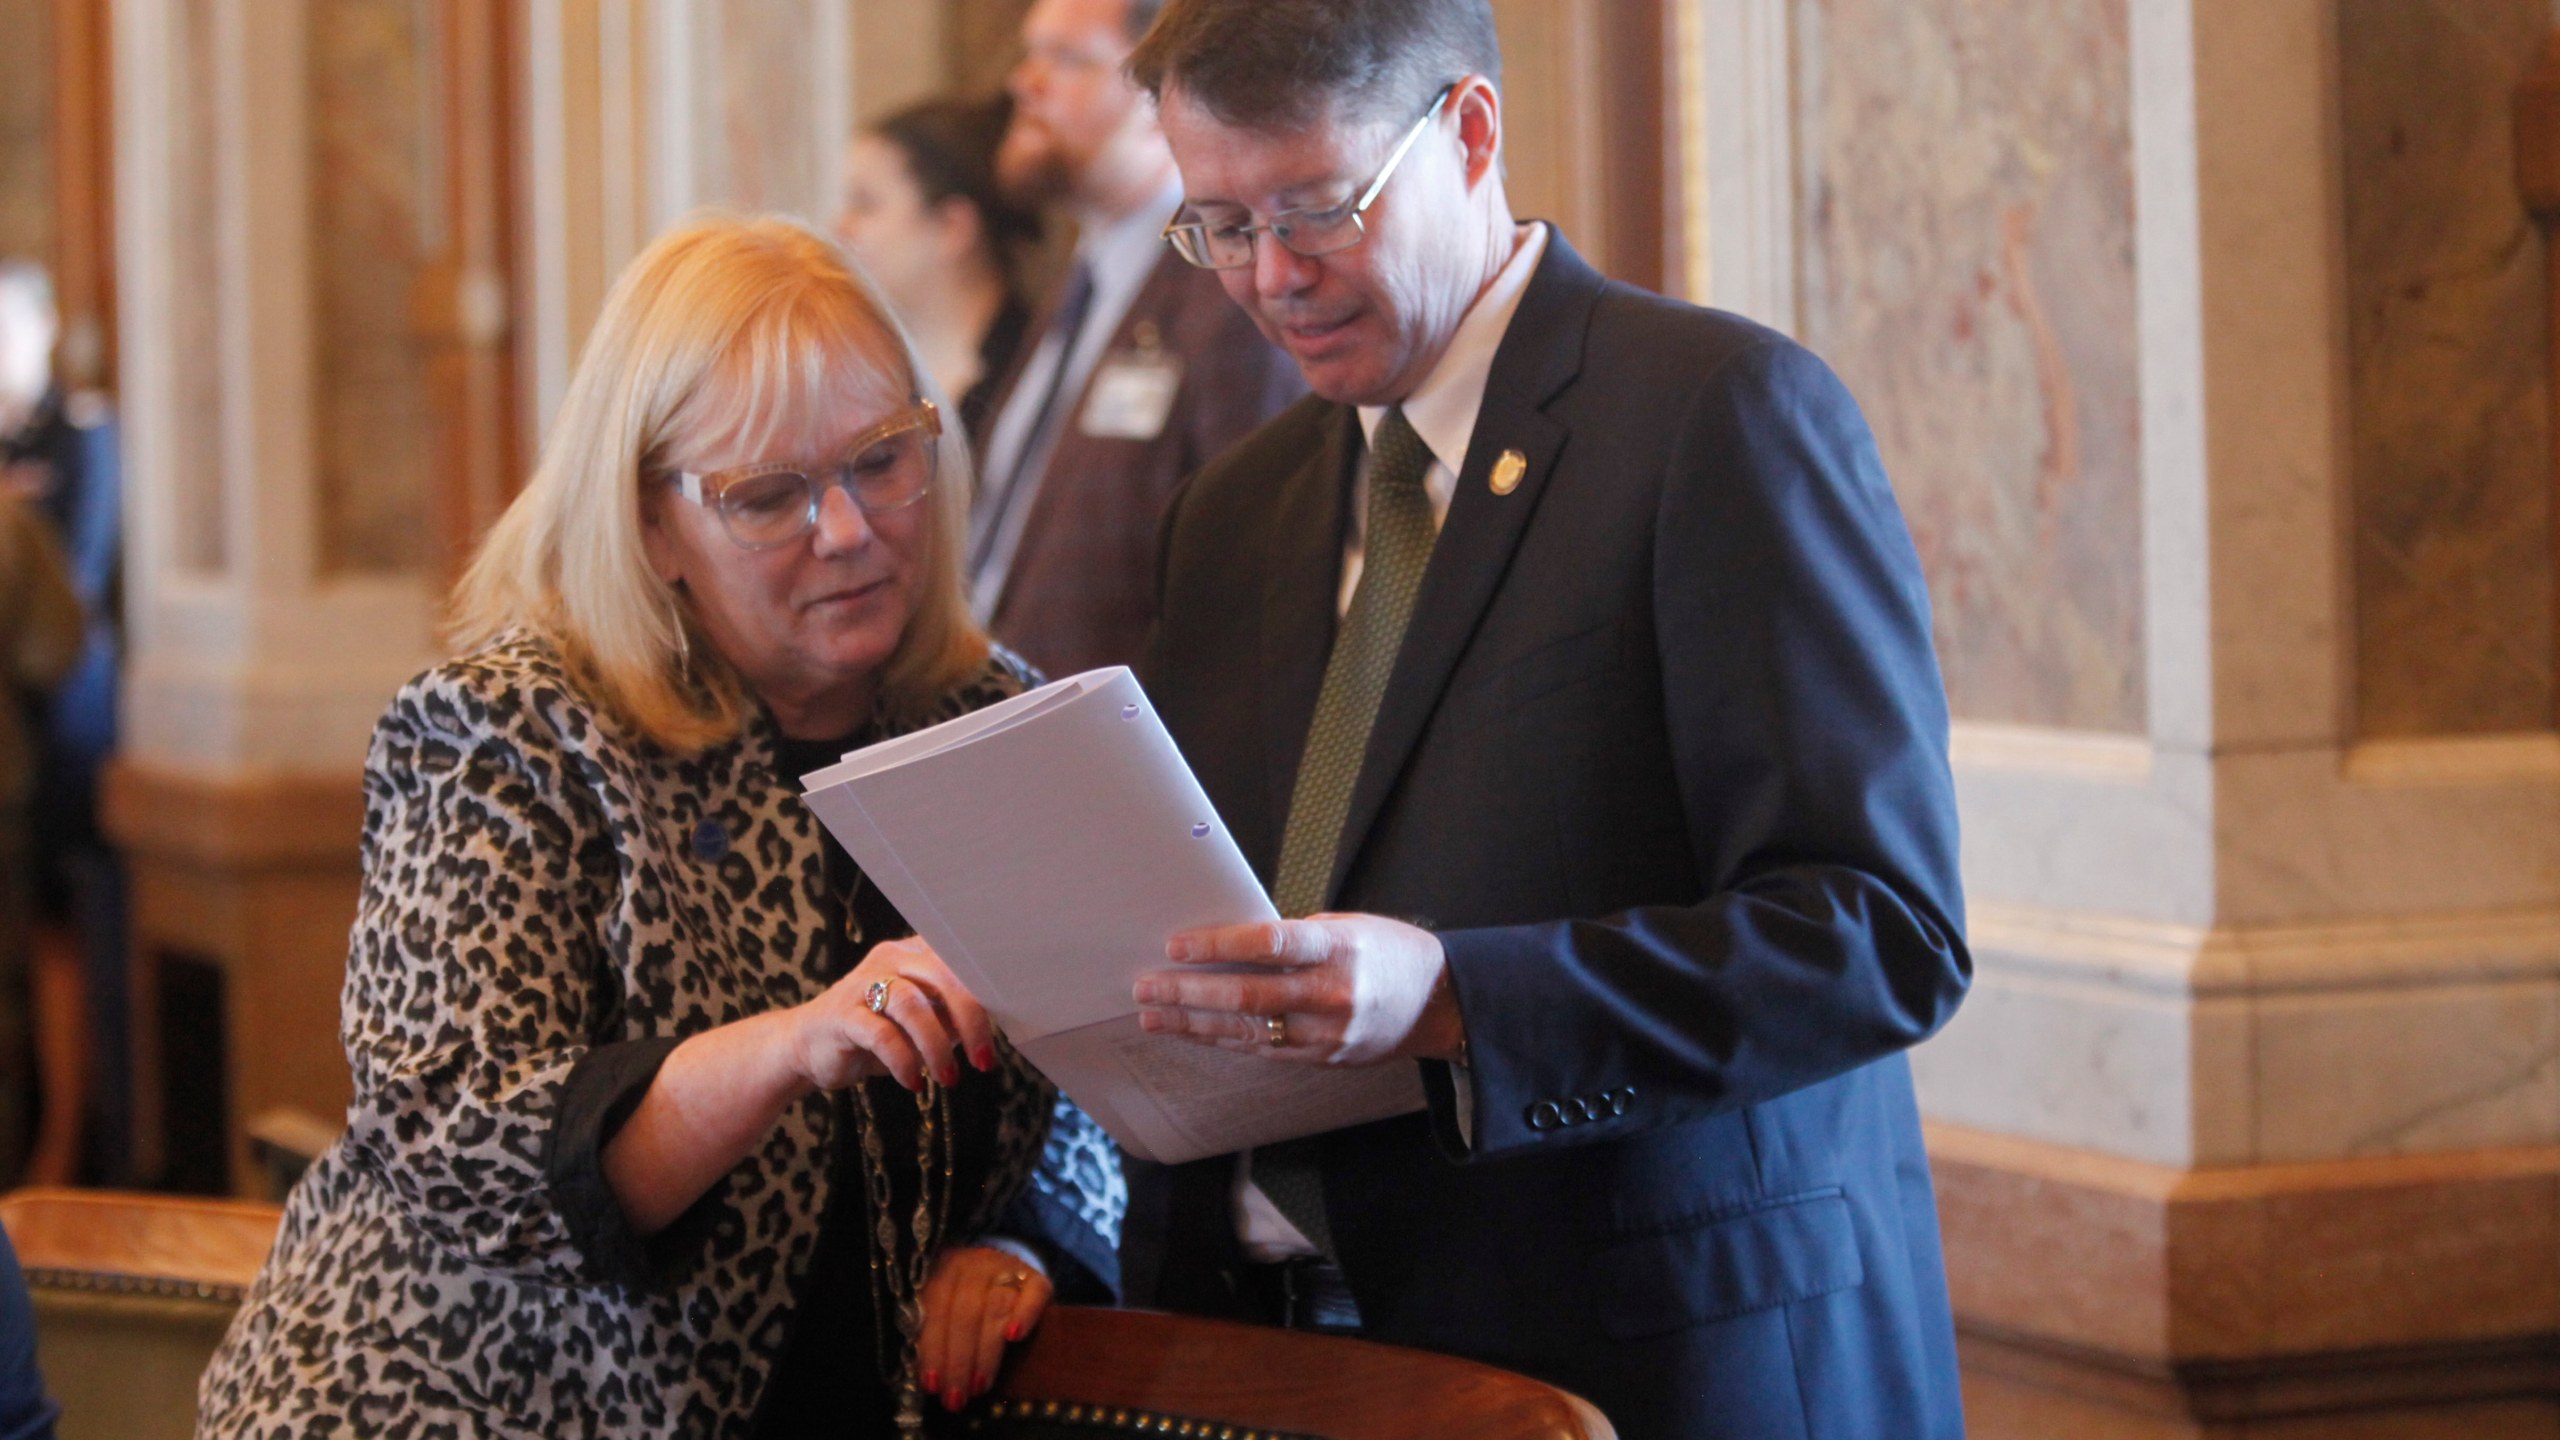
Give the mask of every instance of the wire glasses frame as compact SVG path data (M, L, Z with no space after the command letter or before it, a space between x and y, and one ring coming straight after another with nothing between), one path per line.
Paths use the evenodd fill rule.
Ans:
M732 542L748 550L766 550L788 544L815 527L826 489L841 487L867 518L910 507L930 492L935 475L942 421L934 402L922 399L856 434L834 460L761 462L705 473L678 471L670 479L684 498L715 513Z
M1357 246L1365 237L1365 215L1403 159L1458 88L1455 81L1439 89L1427 109L1399 141L1373 180L1356 198L1332 206L1286 210L1262 224L1216 225L1197 219L1183 220L1179 211L1161 233L1184 260L1197 267L1215 270L1240 269L1254 264L1254 236L1266 232L1293 253L1310 258L1336 253Z

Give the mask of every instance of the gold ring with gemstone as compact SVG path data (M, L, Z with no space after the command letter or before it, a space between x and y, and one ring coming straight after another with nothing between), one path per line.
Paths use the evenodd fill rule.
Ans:
M1018 1289L1028 1282L1029 1271L1015 1270L999 1277L992 1284L997 1288Z
M865 1004L872 1014L885 1016L892 982L891 978L874 981L868 988L865 997Z
M1275 1048L1286 1044L1288 1038L1285 1017L1279 1013L1262 1017L1264 1028L1263 1038L1266 1045Z

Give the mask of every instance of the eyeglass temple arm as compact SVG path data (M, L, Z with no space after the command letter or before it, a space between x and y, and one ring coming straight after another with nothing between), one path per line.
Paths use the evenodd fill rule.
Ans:
M1392 175L1404 156L1420 138L1457 88L1458 82L1452 82L1440 91L1424 114L1405 135L1374 179L1352 207L1355 214L1366 211Z

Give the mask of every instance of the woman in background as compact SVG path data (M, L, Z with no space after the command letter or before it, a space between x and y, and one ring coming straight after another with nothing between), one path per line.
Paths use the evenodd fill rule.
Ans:
M796 778L854 749L1020 693L1030 677L977 632L960 600L955 549L968 480L915 355L836 245L793 221L708 219L666 234L636 258L607 299L533 480L485 541L456 596L456 638L468 653L404 686L376 731L365 774L364 882L343 996L354 1091L346 1132L293 1190L274 1251L203 1381L201 1435L361 1434L791 1436L929 1434L992 1382L1005 1344L1027 1335L1055 1290L1107 1298L1123 1193L1108 1140L1023 1061L803 806Z
M912 335L926 367L946 394L957 396L961 421L974 447L982 448L996 388L1012 365L1031 318L1015 273L1015 253L1040 235L1038 216L1004 201L996 186L993 158L1011 117L1011 99L1001 94L988 99L936 98L900 110L854 138L847 149L837 233L874 279Z

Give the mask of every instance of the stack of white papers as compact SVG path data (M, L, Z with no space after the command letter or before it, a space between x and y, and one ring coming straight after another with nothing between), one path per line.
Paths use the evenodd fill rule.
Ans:
M1278 915L1128 669L1120 666L1062 679L987 709L847 755L841 763L802 777L808 803L874 883L990 1011L1014 1045L1139 1158L1176 1163L1407 1113L1424 1104L1417 1069L1409 1064L1327 1069L1229 1052L1141 1030L1131 992L1139 974L1166 968L1165 940L1185 928L1273 919Z

